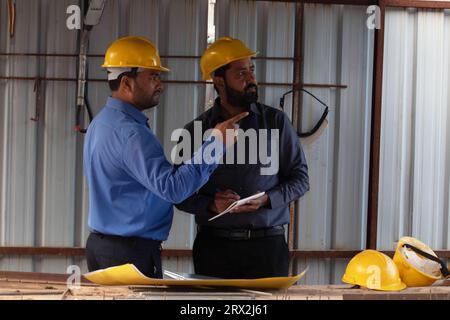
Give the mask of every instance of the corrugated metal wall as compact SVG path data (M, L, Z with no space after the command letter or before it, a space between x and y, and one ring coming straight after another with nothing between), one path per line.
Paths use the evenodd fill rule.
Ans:
M374 32L366 27L366 8L362 6L316 5L305 5L304 20L304 83L339 84L349 86L345 89L308 89L330 106L329 125L321 138L311 145L304 146L309 166L311 190L299 202L299 235L298 248L306 250L325 250L329 249L348 250L356 250L365 248L366 228L370 134ZM310 268L305 278L306 283L339 283L345 268L347 260L315 259L301 261L298 268L303 269L307 264ZM308 96L303 94L303 130L310 130L323 113L323 107Z
M76 186L77 138L72 129L74 116L75 83L63 82L41 82L39 87L32 81L2 81L1 86L5 93L2 97L1 120L2 159L1 182L1 244L9 246L76 246L75 234L77 217L75 210L76 196ZM16 1L17 11L16 33L14 39L6 36L7 27L2 26L2 39L0 47L2 52L20 52L77 53L77 33L68 31L65 25L65 9L74 1ZM75 60L71 58L10 57L5 59L4 75L32 77L74 77L76 70ZM50 258L44 260L24 258L1 258L0 269L64 271L67 265L72 263L72 259ZM3 16L7 1L0 1ZM39 109L39 121L29 120L37 115ZM5 25L8 20L4 15L1 20Z
M295 5L290 3L276 3L252 1L234 1L222 0L217 2L215 15L216 29L216 38L228 35L244 41L248 47L259 52L258 56L269 57L294 57ZM285 60L254 60L258 82L275 83L293 83L293 61ZM281 95L293 88L289 86L261 86L260 101L272 106L278 107ZM292 104L291 94L285 100L286 111L290 116Z
M392 249L396 240L405 235L411 235L420 239L432 247L438 249L448 249L450 244L449 234L450 156L450 130L448 126L450 116L450 11L402 9L388 9L386 15L382 118L380 169L380 184L378 222L378 247L385 249Z
M386 21L386 36L381 165L380 178L379 246L388 250L401 234L411 233L435 247L446 247L448 242L449 180L449 133L446 129L450 67L449 54L450 14L389 9ZM374 31L366 29L366 7L305 4L303 40L304 53L303 74L305 83L340 84L347 85L347 89L309 89L330 106L329 126L319 141L304 147L310 169L311 191L299 201L299 248L305 250L362 249L365 245ZM75 82L41 82L36 93L34 81L6 81L0 80L0 234L1 246L84 246L87 235L87 190L82 174L82 157L83 137L73 131L75 107ZM146 35L157 44L162 55L201 55L206 46L208 0L109 0L101 22L91 33L90 54L102 54L115 38L130 34ZM222 0L216 4L216 36L231 35L241 39L263 56L292 57L294 53L295 3ZM66 29L66 7L77 1L45 0L17 0L17 28L15 37L10 40L3 25L0 29L0 52L76 53L78 33ZM168 84L159 107L149 112L152 127L163 142L167 153L173 145L169 139L173 129L181 127L205 109L205 87L197 84ZM76 57L0 57L0 74L12 76L76 77ZM83 259L0 257L0 269L45 272L64 272L69 264L76 263L86 268ZM299 260L298 270L310 266L305 283L340 283L346 260ZM169 240L164 244L165 248L191 249L195 234L195 224L191 216L177 211ZM260 82L293 82L293 61L256 60L257 77ZM162 59L173 71L166 78L173 80L200 80L198 59ZM303 94L302 127L308 131L320 117L323 108ZM90 82L88 95L95 114L100 110L109 92L106 83ZM262 86L260 100L269 105L278 106L280 96L291 87ZM171 258L164 261L165 269L192 272L191 259ZM100 58L89 58L89 78L104 78ZM290 95L286 101L286 113L292 114ZM0 21L7 21L7 13L0 9ZM5 9L7 0L0 0L0 7ZM39 121L31 121L38 111Z
M308 89L330 106L329 126L324 135L312 145L304 146L309 166L311 189L306 196L299 201L299 235L298 248L308 250L347 249L360 249L365 247L371 100L374 32L366 28L366 8L359 6L319 5L305 5L304 18L304 51L303 74L305 83L348 85L348 89ZM252 48L257 49L262 56L292 57L294 53L295 3L269 3L246 1L219 1L216 14L216 31L219 36L228 34L243 40ZM338 261L309 259L300 261L297 272L306 267L310 267L304 283L327 283L340 281L346 261ZM293 61L256 62L257 77L260 82L293 82ZM303 130L310 130L323 113L323 107L308 96L303 94ZM278 106L281 95L292 88L272 88L265 89L260 101L273 106ZM291 100L286 100L286 112L291 116Z
M0 111L2 148L0 177L1 185L0 212L1 220L1 246L84 246L88 234L87 223L87 190L82 171L82 159L83 137L74 132L76 82L41 82L39 101L34 90L34 81L1 81L0 87L2 106ZM200 55L206 47L207 33L207 1L112 0L107 2L102 22L91 33L90 54L104 54L110 43L118 37L133 34L147 36L155 42L163 55ZM7 35L7 28L1 28L0 52L19 53L53 53L76 54L78 32L68 30L66 26L66 7L77 2L54 0L17 0L16 4L17 10L17 28L15 37L10 39ZM159 107L149 113L152 127L163 142L167 152L171 150L170 132L190 121L203 109L204 89L202 85L167 85L165 94ZM76 77L76 57L2 57L1 74L9 76L45 77ZM64 272L69 264L78 263L86 270L85 262L62 258L26 258L0 257L0 269L45 272ZM191 248L195 223L191 216L186 214L176 214L170 240L164 245L169 248ZM173 70L166 79L187 80L200 80L198 61L194 59L164 59L163 62ZM89 82L88 95L95 114L102 108L109 91L106 83ZM105 78L105 72L100 68L102 58L89 58L89 78ZM168 267L177 270L190 268L190 262L185 259L176 259L167 263ZM2 22L8 21L5 11L0 9ZM37 110L41 113L38 121L31 121ZM0 7L6 8L7 0L0 0Z
M357 7L306 5L305 10L304 46L305 50L304 71L305 83L341 83L350 86L344 90L316 89L312 91L330 105L330 126L320 140L304 149L309 161L312 190L300 203L300 239L298 244L300 249L358 249L363 247L365 218L369 121L372 55L372 35L365 27L365 9ZM41 82L40 118L38 122L29 121L36 111L36 95L33 91L33 82L9 81L2 83L6 104L0 115L4 124L2 132L3 149L2 156L2 245L83 246L87 235L86 185L82 175L82 137L73 132L75 83L61 82ZM158 45L162 55L200 55L206 46L207 1L117 1L108 1L102 21L92 32L90 54L102 54L115 38L129 34L147 35ZM216 36L230 35L240 38L263 56L292 57L294 53L295 4L245 1L221 1L216 5ZM2 33L1 51L8 52L76 53L77 32L65 28L65 9L71 2L45 0L29 2L17 0L18 28L15 38L10 40ZM166 88L161 105L150 113L153 128L162 140L168 152L173 144L169 140L172 130L182 126L205 108L204 86L171 84ZM76 77L76 58L18 58L8 58L5 74L19 76ZM3 257L0 269L54 272L63 272L72 259L51 258L37 259ZM293 82L293 61L255 60L259 82ZM191 248L196 231L192 216L177 212L171 234L164 248ZM310 266L306 283L329 283L339 271L331 261L307 260L300 263L300 268L306 264ZM200 80L198 61L194 59L165 59L165 63L173 70L167 79L186 80ZM109 92L106 83L90 82L88 95L95 114L100 110ZM281 95L292 88L263 86L261 90L261 101L277 107ZM304 96L303 125L308 130L323 111ZM190 259L172 259L165 261L165 267L172 270L192 271ZM89 78L102 78L101 58L90 58L89 63ZM291 114L291 95L286 100L286 113Z

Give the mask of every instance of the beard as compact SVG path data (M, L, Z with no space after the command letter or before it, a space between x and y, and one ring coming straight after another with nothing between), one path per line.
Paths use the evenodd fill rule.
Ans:
M152 93L151 95L146 91L143 89L136 83L138 89L136 93L135 94L135 101L139 104L139 108L142 110L146 110L154 107L158 105L160 99L161 91L157 90Z
M229 86L225 80L225 89L227 96L227 100L230 105L240 108L249 109L251 104L257 102L258 98L258 88L256 84L250 84L245 88L243 92L234 89ZM254 87L255 91L249 91Z

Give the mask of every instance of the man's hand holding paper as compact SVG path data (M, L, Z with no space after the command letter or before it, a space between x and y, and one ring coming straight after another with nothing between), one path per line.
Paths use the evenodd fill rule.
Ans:
M211 211L219 214L208 220L211 221L219 217L224 214L229 213L243 213L254 212L263 206L268 205L268 196L264 192L260 192L245 199L240 200L240 196L235 192L229 189L225 191L220 191L215 194L215 198L209 207Z
M216 192L214 200L209 206L209 210L217 214L222 212L228 208L231 204L240 199L240 196L235 192L229 189L228 189L224 191L220 191Z
M254 212L263 207L269 204L269 199L267 194L265 194L257 198L250 200L244 204L235 208L234 208L229 212L234 213L243 213Z

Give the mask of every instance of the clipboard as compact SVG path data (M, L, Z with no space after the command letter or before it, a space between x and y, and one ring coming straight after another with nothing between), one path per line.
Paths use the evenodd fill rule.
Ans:
M209 219L208 220L208 221L212 221L229 212L236 207L243 205L247 203L252 200L256 199L264 195L265 193L266 192L261 192L256 194L255 194L246 198L242 199L239 200L234 202L222 212L213 217Z

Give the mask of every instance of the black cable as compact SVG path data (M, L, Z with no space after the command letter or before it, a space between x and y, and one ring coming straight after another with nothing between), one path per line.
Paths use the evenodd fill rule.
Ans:
M87 128L81 128L81 122L82 122L81 118L82 108L85 107L88 113L89 123L93 120L93 115L88 98L88 84L86 80L83 85L84 85L84 91L83 104L77 104L76 116L75 131L85 134L87 132ZM84 25L83 30L79 32L79 44L84 32L89 32L92 30L92 26ZM83 2L84 16L86 16L89 6L89 0L84 0ZM85 79L88 79L88 64L86 63ZM79 62L77 58L77 71L80 67ZM77 81L78 79L78 72L77 74Z
M287 91L289 92L284 93L280 99L280 107L284 112L284 104L285 96L296 91L302 91L306 93L311 96L325 107L325 109L321 117L312 130L305 132L297 132L297 135L302 138L310 136L316 133L326 119L329 111L329 109L328 105L318 98L315 95L308 91L302 88L296 88L298 89L294 89Z
M93 113L91 108L90 105L88 98L88 86L86 83L85 95L84 100L85 104L88 114L89 119L89 123L92 122L93 118Z

